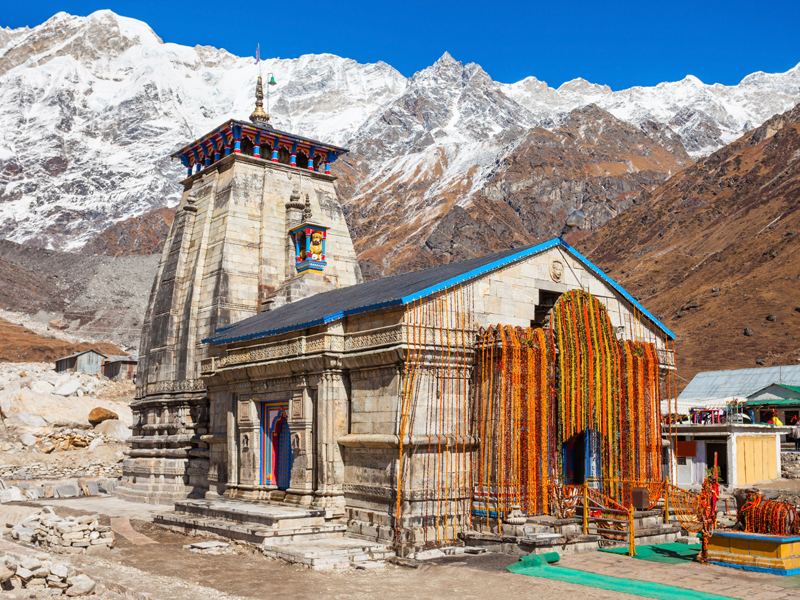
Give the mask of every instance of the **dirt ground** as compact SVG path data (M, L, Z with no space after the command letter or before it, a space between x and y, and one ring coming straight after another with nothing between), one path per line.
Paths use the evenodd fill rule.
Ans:
M419 570L392 565L380 570L317 572L269 559L245 547L231 555L192 554L184 546L199 539L164 530L148 521L155 507L125 503L116 499L91 498L49 502L59 515L101 513L101 522L119 528L119 519L128 519L134 531L150 540L132 535L134 542L118 533L116 547L103 558L81 557L78 561L97 574L117 580L159 599L182 600L228 600L277 598L353 600L425 600L445 598L464 600L495 600L499 598L584 599L631 599L631 595L508 573L504 568L517 558L501 554L459 555L426 561ZM800 577L781 577L693 563L674 565L648 562L618 555L596 552L562 557L562 566L611 575L674 585L743 600L800 600Z
M778 479L765 483L760 483L753 486L759 489L781 490L784 491L800 492L800 480L796 479Z

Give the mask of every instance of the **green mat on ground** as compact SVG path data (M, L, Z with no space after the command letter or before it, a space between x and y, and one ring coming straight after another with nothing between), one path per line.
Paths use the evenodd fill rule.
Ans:
M728 597L716 595L679 587L623 578L614 577L557 566L549 566L548 562L555 562L559 559L557 553L549 553L545 555L535 555L523 557L516 563L506 567L509 572L530 576L549 579L596 588L609 590L661 600L728 600Z
M690 545L679 543L666 543L662 544L637 546L635 558L655 562L676 564L694 560L700 551L700 545ZM604 552L627 555L628 551L627 547L623 548L599 549Z

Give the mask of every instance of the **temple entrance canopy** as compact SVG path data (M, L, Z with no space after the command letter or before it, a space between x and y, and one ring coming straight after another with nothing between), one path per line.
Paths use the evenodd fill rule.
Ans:
M653 342L619 340L604 305L590 293L575 289L561 296L552 311L552 328L537 329L496 326L480 330L473 386L473 431L479 440L478 461L472 471L476 489L474 507L483 514L506 513L518 505L525 514L550 514L551 485L589 484L613 498L627 497L631 487L662 481L659 367L657 349Z

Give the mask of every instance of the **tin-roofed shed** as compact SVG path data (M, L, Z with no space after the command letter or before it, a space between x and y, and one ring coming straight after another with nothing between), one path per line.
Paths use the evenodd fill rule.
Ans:
M99 375L101 371L103 360L106 360L106 355L95 350L90 349L57 359L55 362L55 369L57 373L77 372L94 375Z
M721 398L733 396L742 397L748 397L755 392L773 384L795 386L800 386L800 364L774 367L713 371L698 373L691 381L678 397L682 400L697 398Z
M137 364L137 357L133 355L111 355L106 358L103 363L103 375L108 378L116 381L131 380L135 379Z

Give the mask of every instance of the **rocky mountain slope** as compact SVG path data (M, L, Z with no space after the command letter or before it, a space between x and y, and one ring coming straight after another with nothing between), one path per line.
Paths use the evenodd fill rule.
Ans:
M446 54L437 63L408 79L384 63L362 65L333 55L309 55L290 60L270 59L262 63L263 73L273 72L278 82L270 101L275 126L351 147L352 154L334 167L360 249L366 272L377 274L394 272L414 247L428 249L422 264L451 259L454 247L482 252L515 238L552 235L563 212L589 201L596 226L694 158L714 150L800 101L800 66L782 74L753 74L735 86L707 85L690 76L680 82L616 91L578 79L554 89L531 77L511 85L495 82L477 64L462 65ZM45 247L116 254L151 247L158 236L147 224L164 225L153 217L119 231L126 241L118 247L109 237L92 242L113 224L177 203L183 168L168 158L171 151L230 117L247 118L252 109L253 84L258 71L251 61L211 47L186 47L162 42L146 24L103 10L84 18L60 13L33 29L0 30L0 237ZM414 241L395 249L399 222ZM470 239L456 243L445 234L455 226ZM594 182L583 185L582 167ZM532 179L522 171L540 166ZM521 231L508 231L508 225L525 224ZM487 226L481 215L496 221Z
M511 120L515 107L501 94L492 99L490 90L483 94L496 109L475 119L474 94L483 92L480 81L462 86L461 75L471 70L450 59L441 60L432 68L438 84L430 94L410 86L410 98L389 107L388 114L376 120L372 136L357 141L341 172L340 190L345 199L345 209L365 276L372 277L473 256L557 234L570 210L580 206L591 218L592 227L598 227L631 204L642 190L653 189L670 175L692 162L677 136L653 122L642 128L623 122L593 104L573 111L559 126L549 129L539 126L502 129L502 122ZM368 158L377 153L402 156L388 172L374 173L381 161ZM439 112L406 110L422 99ZM380 145L402 126L403 132L389 149ZM482 146L484 164L474 164L476 144ZM466 118L474 123L451 122Z
M101 352L112 354L124 354L124 352L113 344L85 342L75 343L60 339L54 334L39 334L25 327L0 318L0 363L7 362L53 362L58 358L89 349L95 349Z
M642 303L679 336L676 347L682 389L689 378L702 370L796 364L800 359L800 197L800 106L774 118L732 143L677 174L636 205L578 243L578 248L641 299Z
M175 209L163 207L149 211L138 217L132 217L114 224L89 241L80 251L85 254L96 254L110 256L146 255L158 254L162 252L166 238L175 216Z
M66 253L0 240L0 309L14 313L22 313L41 323L46 323L52 319L64 319L69 325L67 332L87 341L103 341L115 344L127 351L136 351L139 343L141 326L159 259L158 255L111 257Z

